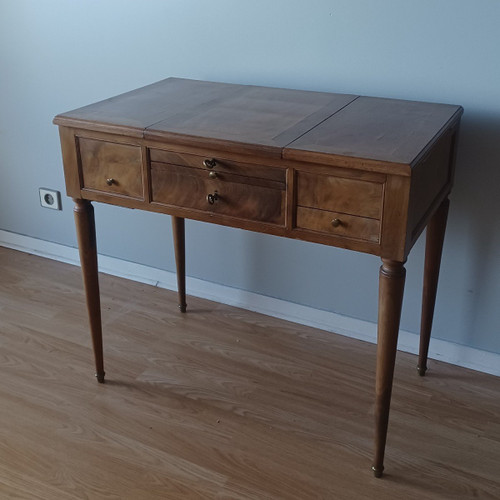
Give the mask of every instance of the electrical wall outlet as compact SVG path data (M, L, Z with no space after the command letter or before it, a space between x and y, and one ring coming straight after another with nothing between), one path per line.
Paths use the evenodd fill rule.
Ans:
M39 192L41 207L48 208L56 210L62 210L61 200L61 196L59 191L43 188L39 188Z

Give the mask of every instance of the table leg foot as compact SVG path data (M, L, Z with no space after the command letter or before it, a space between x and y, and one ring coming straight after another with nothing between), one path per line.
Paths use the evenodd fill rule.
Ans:
M383 474L384 467L382 466L379 468L372 466L372 470L375 478L380 478L384 475Z
M100 372L102 373L96 373L95 376L96 377L98 382L100 383L104 383L105 381L105 372Z

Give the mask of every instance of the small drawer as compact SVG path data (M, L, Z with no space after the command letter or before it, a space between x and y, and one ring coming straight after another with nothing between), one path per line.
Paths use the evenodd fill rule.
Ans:
M285 190L275 181L222 173L214 177L202 169L151 162L152 200L155 203L200 211L254 221L285 225Z
M296 217L296 227L302 229L306 229L339 236L358 239L378 243L380 238L380 220L355 216L340 213L302 207L298 207Z
M136 198L143 199L142 164L142 156L140 146L116 143L80 137L78 141L80 157L80 164L83 188L101 191Z
M149 155L151 163L162 163L197 168L207 171L212 171L218 174L229 174L255 178L266 179L284 184L286 181L286 173L285 169L256 164L251 164L240 162L230 159L217 157L194 155L194 154L155 149L149 149Z
M378 219L381 217L383 194L383 183L370 181L297 171L297 206L306 207Z

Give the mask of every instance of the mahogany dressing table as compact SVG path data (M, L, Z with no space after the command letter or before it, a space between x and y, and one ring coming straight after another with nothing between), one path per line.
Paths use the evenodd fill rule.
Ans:
M375 406L375 455L372 469L377 478L382 475L393 377L405 277L404 262L421 232L427 227L421 335L418 373L425 374L444 234L453 179L455 150L462 108L458 106L338 94L259 87L171 78L55 117L54 122L59 126L67 194L75 199L74 211L98 382L104 382L102 335L93 201L172 215L180 310L186 312L184 222L186 218L319 243L381 256Z

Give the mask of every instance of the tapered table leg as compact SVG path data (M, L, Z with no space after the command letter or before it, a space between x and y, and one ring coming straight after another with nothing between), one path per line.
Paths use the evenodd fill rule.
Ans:
M387 433L395 361L406 270L403 262L399 262L383 259L379 277L379 302L378 335L376 372L375 430L375 457L372 469L376 477L381 477L384 468L383 464Z
M447 197L442 203L427 225L426 236L426 243L423 290L419 356L417 368L419 375L424 376L427 369L427 361L435 304L442 251L449 207L449 200Z
M185 222L184 218L172 216L172 223L175 254L177 273L178 292L179 302L179 308L181 312L185 313L187 308L186 299L185 272Z
M98 382L103 383L105 374L104 370L103 361L102 328L98 275L97 254L94 212L92 205L89 201L81 199L75 199L74 213L82 271L89 321L94 353L96 369L96 375Z

